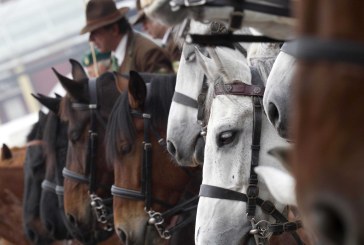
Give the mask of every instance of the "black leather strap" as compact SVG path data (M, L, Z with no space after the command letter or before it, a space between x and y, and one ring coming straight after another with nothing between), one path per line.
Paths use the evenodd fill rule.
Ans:
M65 167L64 167L62 171L63 176L66 178L67 178L83 183L88 184L89 182L89 178L88 178L73 171L69 170Z
M197 109L198 108L198 104L197 100L194 99L188 96L183 94L176 91L175 92L173 97L173 101L180 104L193 108Z
M297 40L291 42L287 45L283 46L286 53L291 54L298 59L309 61L327 61L344 62L351 63L359 65L364 65L364 44L356 42L344 40L340 40L324 39L309 37L304 37Z
M49 181L45 179L45 180L42 181L41 186L42 189L45 190L55 193L56 193L56 184Z
M231 47L232 42L233 43L242 43L240 42L252 43L256 42L261 43L282 43L286 41L287 40L281 40L268 37L264 36L257 36L241 34L234 34L230 32L231 33L211 34L212 35L205 34L207 35L201 34L189 34L187 37L186 42L191 43L208 46L220 46Z

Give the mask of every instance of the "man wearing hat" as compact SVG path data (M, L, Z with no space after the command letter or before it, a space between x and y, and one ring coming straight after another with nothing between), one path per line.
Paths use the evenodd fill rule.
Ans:
M109 70L111 70L111 52L102 53L95 49L95 55L97 67L99 75L100 75ZM88 52L83 56L82 60L82 64L85 68L89 77L93 77L91 78L97 77L95 70L92 54L92 52Z
M117 9L114 0L90 0L87 5L86 10L86 26L81 30L81 34L90 33L89 40L94 43L97 48L102 52L112 52L112 56L113 70L123 73L127 73L131 70L142 72L154 72L173 73L172 64L166 53L157 45L152 41L138 33L134 32L125 16L129 8Z

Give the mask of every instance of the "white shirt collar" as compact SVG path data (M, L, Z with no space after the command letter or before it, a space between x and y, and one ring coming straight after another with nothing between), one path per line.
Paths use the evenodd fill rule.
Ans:
M126 33L119 43L116 49L113 53L113 54L117 59L119 67L122 64L125 57L126 52L126 48L127 44L128 36Z

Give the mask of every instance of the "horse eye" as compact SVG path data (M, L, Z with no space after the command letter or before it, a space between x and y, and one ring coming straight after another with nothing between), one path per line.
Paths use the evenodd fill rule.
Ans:
M221 147L225 145L227 145L233 142L235 138L236 134L236 131L232 131L232 130L230 131L225 131L219 134L217 141L218 146Z
M75 142L80 138L81 134L80 132L75 130L76 131L72 131L70 135L70 138L71 142L75 143L73 142Z

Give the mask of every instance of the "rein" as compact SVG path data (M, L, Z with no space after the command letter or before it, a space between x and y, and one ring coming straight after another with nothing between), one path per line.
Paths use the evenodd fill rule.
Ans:
M264 88L260 79L252 79L252 84L247 84L241 81L236 80L229 84L216 84L214 88L214 96L221 95L230 95L247 96L252 97L253 107L253 128L251 150L251 166L250 170L249 183L246 194L232 190L211 185L201 184L199 196L220 199L247 202L246 214L252 226L252 230L250 232L254 237L256 244L265 244L271 235L278 235L284 232L290 232L293 237L299 245L303 244L297 233L295 231L302 227L301 221L289 222L281 212L277 210L273 203L268 200L259 199L258 177L254 170L259 164L260 140L261 136L262 118L263 111L261 103L261 99L264 94ZM273 217L278 223L272 224L265 220L255 221L255 214L257 206L261 208L263 212Z
M131 190L113 185L111 189L112 195L122 198L128 198L128 199L144 201L145 204L144 209L149 216L148 225L154 225L159 235L163 239L170 239L173 234L195 220L195 215L191 215L187 218L171 227L167 228L165 223L165 219L171 216L197 210L198 195L182 203L173 206L159 199L153 198L152 193L152 146L150 138L150 132L153 134L162 148L166 149L166 143L157 130L152 126L151 119L152 115L135 110L131 110L131 114L135 117L142 118L144 121L144 134L143 149L142 172L142 178L141 183L142 189L139 191ZM151 206L153 202L157 203L168 208L168 210L162 213L154 211Z
M79 103L72 103L72 108L82 111L89 110L91 119L90 123L89 136L86 163L86 176L80 174L68 169L65 167L62 172L63 176L72 180L89 185L89 196L91 200L90 204L98 222L102 224L103 229L110 232L114 230L113 221L112 208L108 207L112 205L112 198L104 199L97 196L96 191L97 187L96 178L96 165L95 161L96 157L96 148L98 143L97 122L99 122L103 128L106 128L106 124L103 120L98 110L97 87L96 79L89 79L88 83L90 102L89 104Z

